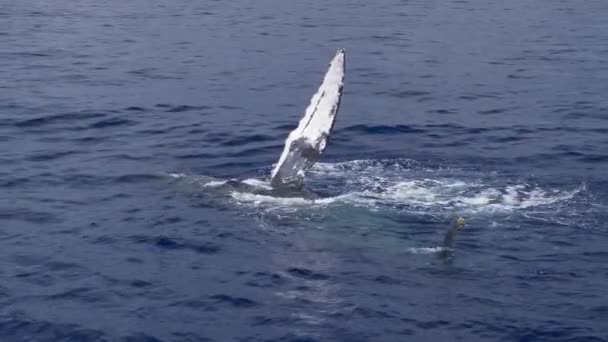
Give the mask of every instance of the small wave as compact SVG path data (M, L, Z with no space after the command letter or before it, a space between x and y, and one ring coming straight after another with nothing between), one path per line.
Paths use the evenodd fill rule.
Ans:
M216 294L218 295L213 295L209 297L212 300L217 304L223 304L227 305L231 307L240 308L249 308L254 307L260 305L254 301L247 298L231 296L226 294Z
M217 188L221 187L225 185L231 181L238 181L235 179L220 179L208 176L200 175L193 175L181 173L169 173L168 176L172 179L185 181L190 183L194 183L203 187L204 188ZM240 182L251 186L266 190L270 190L272 188L269 182L253 178L249 178L241 181Z
M227 180L223 180L216 178L208 176L200 175L194 175L182 173L170 173L166 175L171 179L182 182L194 184L204 187L206 186L211 187L216 187L222 185L227 182Z
M162 179L162 176L157 174L125 174L113 178L114 183L131 183L148 182L157 180Z
M36 211L25 208L6 208L0 207L0 219L7 221L23 221L31 223L40 224L57 223L62 222L62 219L54 214L48 212Z
M219 187L227 183L227 181L210 181L202 185L205 187L211 187L211 188L215 187Z
M314 167L311 170L312 173L327 174L340 174L346 172L384 171L385 172L389 170L398 171L402 171L422 167L421 163L412 159L407 159L391 159L369 160L365 159L334 163L316 163Z
M73 155L78 154L79 154L79 152L70 150L66 151L47 151L33 154L33 155L26 157L26 160L32 161L36 162L51 161Z
M130 111L141 112L146 111L146 109L142 107L136 106L131 106L126 108L123 110Z
M309 206L310 204L314 204L314 201L299 197L276 197L268 195L263 195L244 192L234 191L230 193L232 197L237 203L244 204L252 204L256 206L263 205L271 205L275 207L275 208L288 207L296 208L298 206Z
M0 327L2 331L3 340L20 340L24 336L31 336L33 340L80 340L82 341L107 340L108 336L103 331L86 328L78 324L70 323L59 323L42 320L38 320L28 316L24 312L18 311L0 314ZM135 336L132 340L142 340ZM129 336L126 340L131 340Z
M265 181L253 178L249 178L242 181L242 183L259 188L260 188L267 190L273 189L269 181Z
M68 113L65 113L48 115L24 120L15 123L15 126L25 128L35 127L52 124L60 122L75 121L79 121L103 117L107 114L102 113L90 112L72 112Z
M408 248L407 251L408 252L412 254L433 254L452 251L452 249L451 248L443 247L439 246L441 247L418 247Z
M364 133L368 135L384 135L393 134L416 133L422 133L427 132L423 129L417 128L411 126L403 125L387 126L389 125L366 125L360 124L358 125L349 126L343 129L343 131L351 132Z
M201 254L206 254L208 255L215 254L221 251L221 247L220 246L210 242L197 242L163 236L144 236L136 235L129 238L136 243L147 244L166 250L189 250Z
M132 120L116 118L108 118L110 119L106 119L98 121L89 125L89 128L102 128L120 126L126 125L130 126L135 124L137 123Z
M246 145L252 143L269 141L273 141L274 137L266 135L257 134L253 134L248 136L233 138L226 141L220 142L220 145L225 146L241 146Z
M299 268L296 267L292 268L288 268L287 273L294 277L301 278L309 280L326 280L330 278L329 275L318 272L316 272L312 270L304 268Z
M167 108L166 112L177 113L178 113L190 111L199 111L208 110L212 108L212 107L202 105L202 106L180 105L174 106L162 104L159 104L155 106L161 108Z

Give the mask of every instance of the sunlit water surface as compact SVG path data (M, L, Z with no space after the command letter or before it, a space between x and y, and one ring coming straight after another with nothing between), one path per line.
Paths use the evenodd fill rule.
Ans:
M263 0L249 3L210 1L5 1L0 4L0 242L0 341L607 341L608 209L608 1L378 1L365 3ZM226 190L222 182L235 178L263 188L288 132L295 127L337 47L347 49L346 88L336 126L323 159L309 173L306 186L320 199L284 198ZM443 236L454 214L466 219L449 254L442 246Z

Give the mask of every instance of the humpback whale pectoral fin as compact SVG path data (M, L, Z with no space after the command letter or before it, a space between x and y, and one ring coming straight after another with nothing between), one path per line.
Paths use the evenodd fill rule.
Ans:
M309 144L305 144L307 145L302 149L302 156L307 159L309 163L311 163L310 167L311 166L320 158L321 154L319 151Z
M320 87L312 98L297 128L292 131L287 138L283 152L271 175L273 186L295 188L302 188L304 175L319 159L327 145L327 141L333 128L338 110L343 89L345 58L345 51L340 48L330 63L329 68Z
M300 138L292 141L289 145L289 149L280 168L278 168L275 175L272 179L272 184L276 187L298 189L303 187L304 172L309 168L317 161L320 156L319 151L304 138Z
M303 189L304 185L304 176L300 174L293 175L281 178L276 178L276 177L271 180L271 184L274 189L283 190L294 191L298 191Z

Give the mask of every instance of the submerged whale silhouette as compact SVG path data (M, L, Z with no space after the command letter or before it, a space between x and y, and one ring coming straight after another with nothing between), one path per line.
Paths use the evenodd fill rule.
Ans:
M304 180L305 174L320 158L327 146L328 140L333 128L340 104L343 88L345 69L345 49L339 49L332 60L320 86L312 98L306 110L297 127L288 135L281 155L271 174L270 187L260 187L243 181L231 180L224 183L225 186L237 191L273 196L288 197L318 198L319 197L304 188Z

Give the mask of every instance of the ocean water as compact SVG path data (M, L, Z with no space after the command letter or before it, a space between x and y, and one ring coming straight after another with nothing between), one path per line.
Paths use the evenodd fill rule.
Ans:
M608 341L608 1L574 1L479 0L277 1L29 1L0 0L0 341ZM314 202L298 198L281 198L220 190L222 182L234 177L263 187L289 131L294 128L321 80L331 57L339 47L348 51L343 103L325 156L307 175L307 187L322 197ZM450 254L443 253L443 236L454 214L467 221Z

